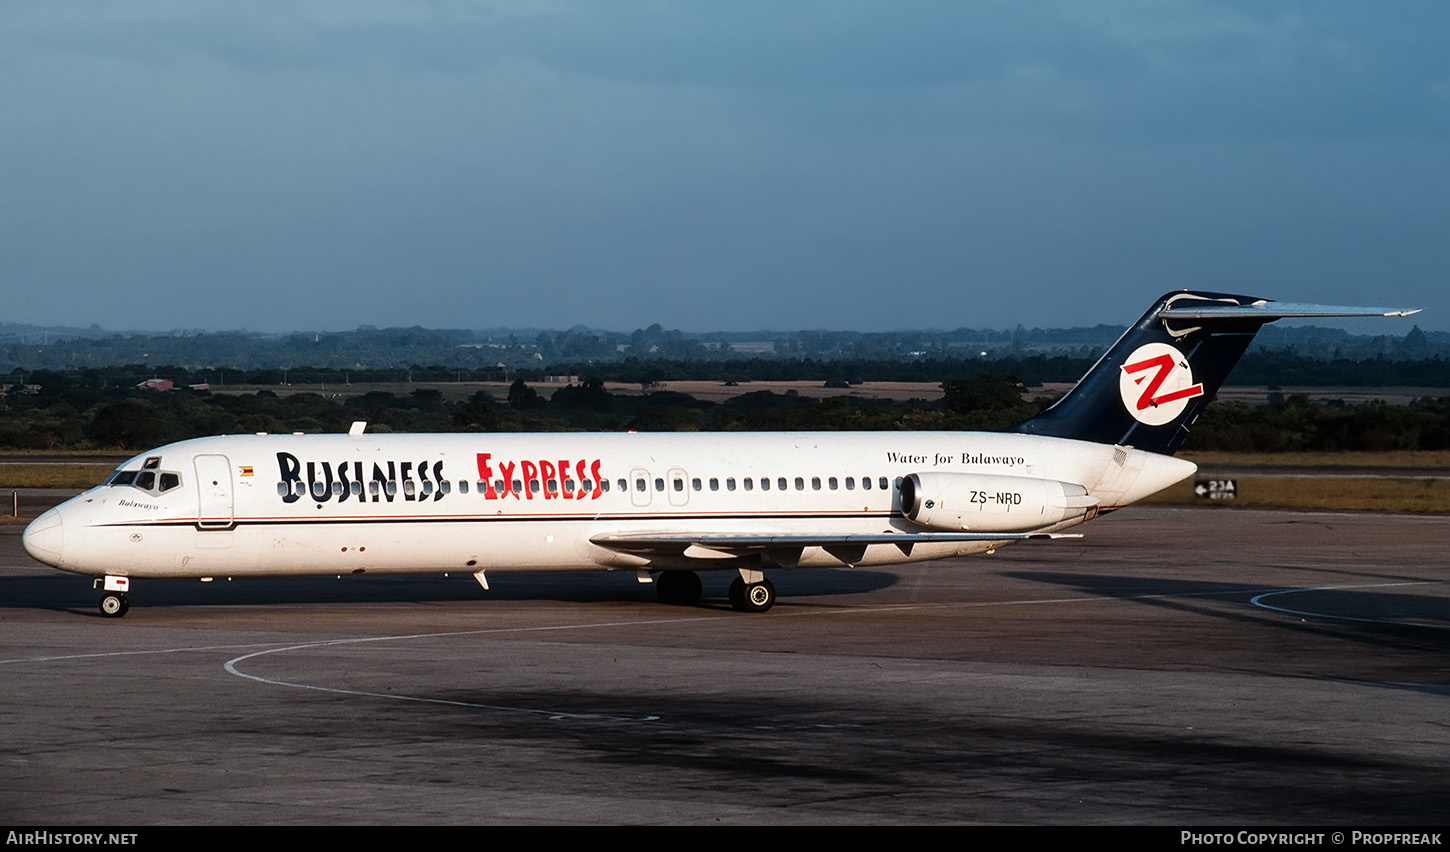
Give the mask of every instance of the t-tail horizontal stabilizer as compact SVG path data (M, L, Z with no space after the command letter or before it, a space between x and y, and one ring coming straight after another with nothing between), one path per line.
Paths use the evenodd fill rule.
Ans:
M1272 301L1255 297L1203 292L1182 291L1166 294L1110 348L1069 393L1044 412L1014 428L1016 432L1124 445L1165 454L1174 453L1262 326L1280 318L1408 316L1420 310L1373 307L1324 306Z

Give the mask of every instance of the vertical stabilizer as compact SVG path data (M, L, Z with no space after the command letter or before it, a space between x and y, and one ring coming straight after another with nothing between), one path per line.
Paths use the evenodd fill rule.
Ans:
M1285 317L1404 316L1417 311L1407 310L1292 304L1239 295L1184 291L1164 295L1109 350L1065 397L1040 414L1014 428L1017 432L1124 445L1170 455L1180 447L1191 429L1263 324Z

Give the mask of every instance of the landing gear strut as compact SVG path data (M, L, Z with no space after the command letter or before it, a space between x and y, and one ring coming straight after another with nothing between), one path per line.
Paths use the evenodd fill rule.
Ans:
M702 593L702 582L694 571L668 570L660 573L655 582L658 597L664 603L680 605L690 605L699 601Z

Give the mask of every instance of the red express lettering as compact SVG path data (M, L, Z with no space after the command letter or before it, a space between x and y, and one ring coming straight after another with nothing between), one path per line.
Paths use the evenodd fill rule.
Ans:
M493 500L511 498L533 500L537 494L543 499L597 499L602 495L601 474L602 459L542 459L496 460L491 453L476 453L478 476L483 485L484 499ZM565 479L575 481L573 494L565 490ZM516 470L521 478L518 489L514 488ZM539 483L537 492L529 486L535 481ZM551 481L555 483L554 489L548 485Z

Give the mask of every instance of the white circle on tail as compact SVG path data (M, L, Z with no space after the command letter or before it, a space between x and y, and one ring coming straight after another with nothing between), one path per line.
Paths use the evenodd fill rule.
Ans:
M1203 395L1202 385L1194 383L1191 368L1181 352L1169 344L1156 342L1142 345L1129 356L1121 367L1120 392L1124 406L1136 420L1146 425L1159 426L1173 421L1184 411L1190 399Z

